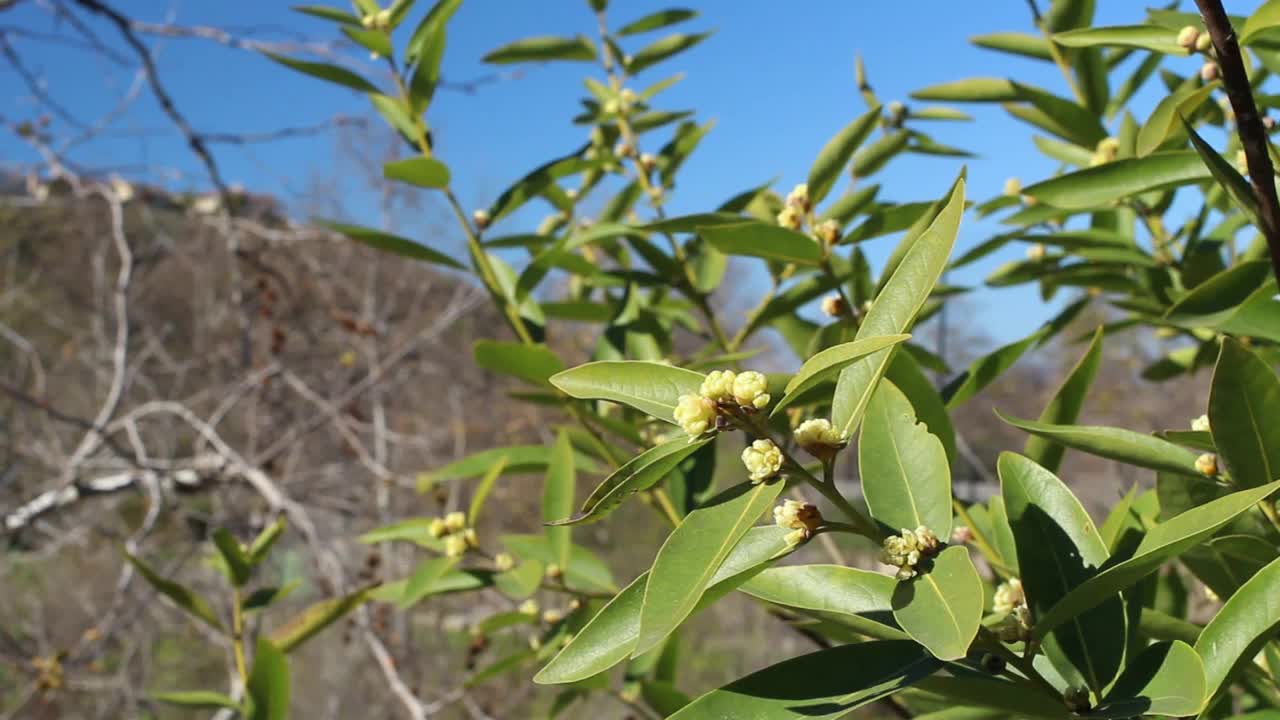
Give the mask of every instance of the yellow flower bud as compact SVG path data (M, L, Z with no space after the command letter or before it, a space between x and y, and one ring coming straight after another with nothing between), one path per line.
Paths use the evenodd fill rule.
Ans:
M727 402L733 400L733 390L737 375L733 370L716 370L708 374L700 387L700 396L718 402Z
M554 581L561 579L563 576L563 570L557 563L551 563L546 566L545 571L545 577Z
M458 558L464 555L468 548L467 542L463 535L457 534L453 534L445 538L444 543L444 551L446 556L450 558Z
M1036 243L1029 246L1026 251L1026 256L1029 261L1037 262L1044 259L1046 252L1046 246L1042 243Z
M806 183L802 183L795 186L786 199L786 205L795 209L801 213L807 213L811 208L809 193L808 188Z
M821 526L823 519L821 514L817 507L811 504L791 500L787 500L774 508L773 513L774 522L776 526L798 531L803 535L803 539L807 539Z
M1026 601L1025 594L1021 581L1017 578L1011 578L998 586L994 595L993 610L998 613L1011 613L1018 605L1024 605Z
M1003 195L1011 197L1017 197L1021 195L1022 187L1020 180L1016 177L1010 177L1005 181L1003 189Z
M1189 53L1195 49L1200 36L1199 28L1189 25L1182 28L1177 35L1177 44L1183 48Z
M828 219L814 227L814 234L818 240L828 246L836 244L840 239L840 225L835 219Z
M755 441L741 453L742 461L749 472L749 477L753 483L763 482L777 475L783 465L783 456L781 451L772 441L765 439Z
M1195 461L1195 469L1199 472L1208 477L1214 477L1218 475L1218 468L1216 455L1212 453L1203 453Z
M711 399L698 395L684 395L679 397L677 406L674 412L674 418L683 430L691 437L696 437L703 434L713 427L716 417L716 409L715 404Z
M792 206L786 206L776 215L777 225L794 230L799 230L802 225L803 219L801 212Z
M510 554L503 552L505 553L500 553L494 557L494 568L500 572L505 572L511 570L514 566L514 559Z
M1211 430L1210 421L1206 413L1192 420L1191 425L1191 430L1196 431L1208 432Z
M768 385L767 378L761 373L753 371L748 371L737 375L734 379L732 385L732 392L734 400L741 406L745 408L762 409L768 406L770 395L766 392Z
M1212 37L1207 33L1201 33L1197 39L1195 45L1196 50L1202 53L1208 53L1213 47Z
M448 532L453 533L465 529L466 525L466 514L460 511L454 511L447 514L444 519L444 524Z
M536 600L529 598L522 603L518 608L519 613L533 617L538 615L540 609Z
M809 453L821 457L820 453L840 448L844 444L839 434L827 419L811 419L803 422L794 431L793 436L797 443Z
M845 313L846 309L846 304L842 297L838 294L833 294L823 298L821 305L821 309L824 314L830 317L839 317Z
M473 211L472 218L474 223L479 230L483 230L487 229L491 221L489 213L483 209L478 209Z
M1200 76L1203 81L1207 83L1217 80L1220 76L1220 69L1216 62L1210 61L1201 66L1200 72Z
M560 611L553 609L547 609L542 614L542 621L546 624L553 625L559 622L563 619L563 615Z
M479 541L477 531L473 528L467 528L461 535L469 548L475 548L479 547Z
M429 524L429 534L434 538L443 538L449 531L444 520L440 518L433 518Z

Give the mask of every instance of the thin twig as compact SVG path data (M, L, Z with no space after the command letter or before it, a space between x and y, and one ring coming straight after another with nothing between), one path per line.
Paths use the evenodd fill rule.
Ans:
M1280 282L1280 201L1277 197L1274 172L1269 154L1267 133L1257 109L1234 29L1220 0L1195 0L1204 23L1212 39L1222 79L1235 115L1237 129L1246 157L1250 180L1258 201L1260 228L1268 244L1275 278Z

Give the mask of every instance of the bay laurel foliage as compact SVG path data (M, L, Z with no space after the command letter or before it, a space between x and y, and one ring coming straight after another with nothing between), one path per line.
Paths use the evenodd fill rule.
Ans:
M891 703L900 717L1280 717L1280 520L1272 496L1280 486L1280 311L1258 197L1242 174L1240 125L1226 96L1231 73L1197 13L1153 8L1134 26L1095 27L1093 0L1056 0L1028 21L1032 31L982 34L975 45L1061 69L1061 88L1043 88L1001 75L958 79L918 90L910 105L878 99L859 60L854 81L866 107L814 153L805 183L784 193L770 185L726 189L723 204L679 217L666 212L683 166L713 128L692 110L667 108L661 93L681 79L674 60L709 38L697 13L679 7L636 18L602 0L586 1L600 35L528 37L504 44L483 57L488 64L569 63L583 70L579 148L560 149L478 211L461 207L428 125L456 0L440 0L429 8L357 0L354 11L303 6L388 64L389 77L369 77L332 65L269 55L295 71L363 93L412 153L384 166L386 180L430 189L452 208L466 242L466 258L377 230L329 222L353 241L473 275L500 313L513 339L478 342L474 361L525 386L511 397L557 410L564 418L551 445L490 449L422 474L423 491L445 482L471 484L470 512L403 520L361 538L415 542L423 554L415 573L365 594L409 609L448 593L497 593L515 608L479 623L477 634L533 632L530 646L476 669L472 685L513 672L555 690L552 716L599 692L615 695L643 715L682 718L835 718L871 703ZM930 123L970 121L962 104L996 104L1027 127L1027 144L1057 164L1053 174L988 196L958 173L925 203L883 198L875 176L905 154L931 155L944 165L968 154L929 136ZM1034 332L954 371L911 334L961 292L940 278L1007 246L1027 249L987 278L989 286L1035 285L1046 299L1071 300ZM1038 418L992 417L1026 433L1026 444L998 457L999 492L985 502L958 501L951 487L959 459L951 412L978 394L1020 358L1035 351L1065 353L1068 371ZM690 617L734 592L751 598L814 643L814 649L709 691L682 680L682 629ZM1210 384L1203 418L1173 419L1156 431L1079 423L1108 338L1142 330L1179 343L1145 371L1134 402L1169 378L1188 375ZM625 543L651 567L628 582L580 542L584 524L603 522L627 502L652 508L670 528L658 548ZM1058 472L1067 451L1132 465L1147 476L1096 523ZM543 533L478 537L490 489L514 473L542 475ZM1259 106L1280 104L1267 82L1280 68L1280 2L1270 0L1232 21ZM287 653L322 622L263 640L247 682L248 696L274 718L287 691ZM760 265L769 279L743 323L729 323L712 301L732 259ZM1204 627L1158 599L1172 566L1208 589L1216 609ZM829 562L822 535L850 535L879 551L880 570ZM763 374L751 368L768 330L779 334L802 361L793 373ZM592 330L590 361L573 366L548 340L569 322ZM144 570L162 592L213 627L221 627L206 603ZM956 248L965 218L987 218L1005 229L986 240ZM1106 309L1111 322L1081 337L1063 336L1087 305ZM234 543L220 544L233 583L243 585L253 566ZM549 206L553 213L531 233L508 219L527 206ZM836 484L839 463L858 468L860 488ZM874 269L864 246L893 243L882 266ZM167 700L237 705L207 692ZM580 477L600 482L585 499L574 495ZM1161 98L1150 110L1131 104L1141 91ZM313 614L325 621L365 596ZM557 603L542 612L534 596Z

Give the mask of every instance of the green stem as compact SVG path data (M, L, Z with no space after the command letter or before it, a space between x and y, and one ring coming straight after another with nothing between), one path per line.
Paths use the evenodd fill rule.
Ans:
M232 592L233 605L232 610L232 639L234 659L236 667L242 686L247 686L248 678L244 646L244 623L241 594L238 587L233 587Z

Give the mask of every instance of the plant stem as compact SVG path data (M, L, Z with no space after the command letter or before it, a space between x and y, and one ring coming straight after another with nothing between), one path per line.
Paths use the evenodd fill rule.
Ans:
M1061 699L1061 693L1035 669L1030 658L1025 658L1012 651L1003 644L995 633L985 626L979 626L979 639L983 641L983 645L1006 661L1008 665L1015 668L1040 689L1043 690L1055 699Z
M242 686L247 686L248 675L247 673L244 646L244 623L241 594L239 587L233 587L232 592L233 605L232 610L232 640L234 660Z
M1268 149L1269 144L1266 129L1258 112L1235 32L1220 0L1195 0L1213 43L1222 79L1235 115L1237 130L1245 153L1249 176L1259 207L1260 228L1269 248L1274 275L1280 284L1280 201L1277 197L1274 172Z

